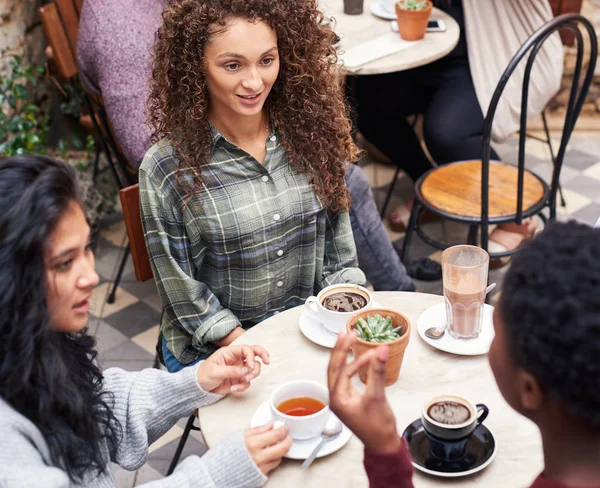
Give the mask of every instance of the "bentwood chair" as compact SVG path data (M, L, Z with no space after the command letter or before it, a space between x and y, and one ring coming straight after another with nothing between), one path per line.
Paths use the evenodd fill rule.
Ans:
M41 7L39 11L44 31L49 42L52 59L59 76L74 88L71 92L77 95L76 82L79 73L76 60L77 40L80 13L83 5L83 0L56 0ZM99 143L98 150L102 148L119 189L134 183L135 176L130 171L130 167L119 148L106 115L101 97L90 94L84 93L82 98L88 113L80 118L81 125L93 131ZM107 301L112 304L115 300L115 296L129 253L128 247L123 254L115 280ZM97 152L94 164L94 177L98 172L99 152Z
M145 241L141 218L139 195L139 185L135 184L119 191L123 214L128 236L130 249L137 281L146 281L153 278L153 274L146 246ZM198 414L196 410L188 419L183 433L175 453L168 470L167 476L173 472L179 460L188 438L191 430L201 431L193 424ZM158 369L160 363L164 363L162 357L162 335L159 335L157 346L157 352L154 367Z
M415 199L401 253L402 260L406 262L412 234L416 232L425 242L438 249L443 249L447 247L428 236L419 224L419 217L424 208L446 219L469 224L468 243L476 245L478 230L482 249L488 251L489 225L512 222L521 224L524 218L539 215L543 221L556 219L556 203L559 180L567 145L593 78L598 52L598 43L593 25L585 18L577 14L564 14L554 19L537 30L516 53L503 74L492 97L485 120L483 138L483 160L457 162L431 169L418 180L415 187ZM559 148L556 155L551 184L547 184L538 176L525 168L525 150L527 123L528 90L533 63L543 43L558 29L569 29L575 36L577 53L575 69ZM522 86L518 162L517 167L497 161L490 161L492 125L498 104L509 79L519 64L528 55ZM590 60L583 69L584 45L584 35L587 31ZM489 253L492 258L509 256L517 250ZM586 74L581 81L582 70ZM547 209L549 216L541 212Z

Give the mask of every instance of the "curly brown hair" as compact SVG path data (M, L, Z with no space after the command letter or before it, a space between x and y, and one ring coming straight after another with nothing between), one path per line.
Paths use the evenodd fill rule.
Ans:
M212 35L224 29L229 19L236 18L265 21L277 34L280 63L279 75L264 105L271 123L277 126L288 159L296 171L307 174L321 202L335 212L350 207L350 198L344 182L345 164L357 159L359 152L351 136L351 126L340 80L336 53L332 45L336 34L321 27L324 17L315 0L171 0L163 13L163 24L158 30L154 53L151 90L148 102L149 122L153 130L153 142L166 137L179 158L179 173L193 173L193 193L198 193L202 185L201 168L211 160L211 135L208 117L209 99L205 76L204 50Z

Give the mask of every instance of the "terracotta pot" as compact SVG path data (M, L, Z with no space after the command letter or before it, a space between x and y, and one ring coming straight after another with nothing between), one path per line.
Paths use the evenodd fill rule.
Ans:
M379 315L391 317L394 327L403 326L403 333L400 338L385 344L389 346L389 354L385 373L386 387L396 382L398 378L405 351L410 339L411 329L411 324L409 319L404 315L396 311L389 309L368 309L359 312L351 317L347 324L347 331L349 332L355 328L359 318L363 318L367 316ZM372 343L358 339L352 347L353 354L356 358L374 348L384 344L384 343ZM359 370L359 378L366 384L368 365Z
M396 2L395 7L399 30L401 38L407 41L413 41L420 40L424 38L429 18L431 13L432 7L431 1L427 0L427 8L417 11L401 9Z

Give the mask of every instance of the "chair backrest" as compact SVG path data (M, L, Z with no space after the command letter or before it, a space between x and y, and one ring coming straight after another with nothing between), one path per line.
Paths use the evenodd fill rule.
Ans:
M78 74L78 69L76 61L75 52L71 46L70 37L61 17L57 3L53 2L42 6L39 10L42 24L45 33L54 55L54 59L60 76L70 81L74 76ZM77 32L75 27L75 41L75 45ZM73 33L71 29L71 36Z
M517 52L502 75L490 102L484 124L483 139L481 216L484 229L488 225L489 180L489 166L491 151L491 137L493 120L500 98L511 76L520 62L529 54L524 74L522 91L518 161L518 172L516 222L521 223L523 211L523 191L525 164L525 149L527 122L528 92L532 68L536 57L543 44L552 34L560 29L569 29L575 36L577 52L576 63L560 145L555 161L549 200L543 204L550 208L550 219L556 218L556 199L560 174L567 145L593 78L598 52L598 41L592 24L583 16L576 14L565 14L555 18L537 30L523 45ZM582 33L587 31L590 57L582 84L580 80L583 67L584 41ZM482 237L482 248L487 249L488 237L486 232Z
M139 185L136 184L123 189L119 193L123 211L135 273L137 281L144 281L153 278L153 274L145 242L141 219L139 197Z
M79 23L79 15L74 0L55 0L59 13L60 17L68 38L70 47L74 57L76 60L77 44L77 38Z

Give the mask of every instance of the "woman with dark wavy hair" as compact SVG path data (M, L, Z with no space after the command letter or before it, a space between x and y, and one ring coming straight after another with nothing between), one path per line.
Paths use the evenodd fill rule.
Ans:
M152 369L130 373L114 367L103 372L96 363L95 341L87 332L89 300L98 279L90 246L90 230L80 205L75 173L70 166L47 158L30 156L0 159L0 487L114 487L115 482L110 469L110 461L130 470L138 469L146 460L149 445L173 426L178 419L190 415L195 408L215 402L228 392L243 392L260 373L261 360L268 364L268 352L257 346L234 346L223 348L196 367L174 374ZM171 476L151 484L156 487L233 486L261 486L292 444L284 426L274 430L270 424L231 436L201 457L191 456L184 460Z
M140 199L147 245L165 312L162 325L164 355L168 369L176 371L237 338L244 329L278 312L300 304L323 287L336 283L364 284L365 276L357 266L356 250L348 215L350 200L344 180L346 164L356 159L358 150L353 141L339 80L332 32L321 27L323 16L314 0L172 0L167 6L157 35L149 107L156 143L148 152L140 168Z

